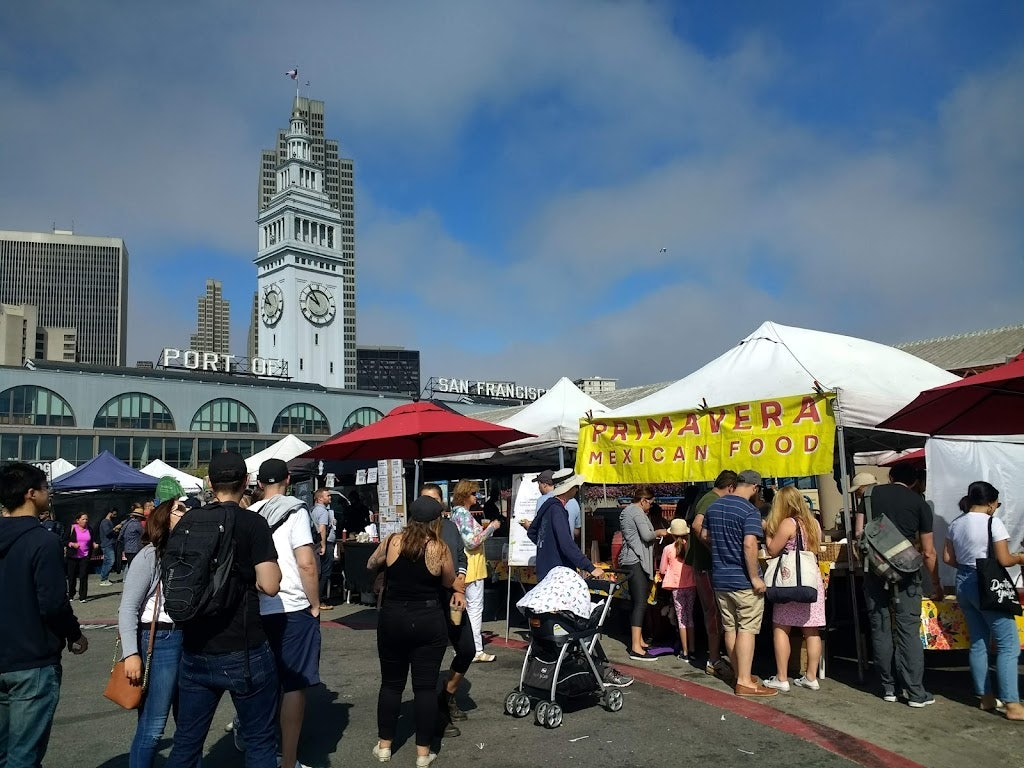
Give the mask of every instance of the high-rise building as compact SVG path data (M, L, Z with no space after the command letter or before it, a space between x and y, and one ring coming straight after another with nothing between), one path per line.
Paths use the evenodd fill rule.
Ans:
M357 355L357 389L367 391L389 392L417 396L420 392L420 352L416 350L409 350L402 347L384 346L373 347L367 346L359 346L356 351Z
M613 379L597 376L593 376L574 380L574 384L586 394L592 397L599 398L600 395L616 391L617 383L617 379Z
M126 353L128 252L121 238L80 236L69 231L55 230L51 233L0 231L0 304L31 305L38 310L37 326L45 328L76 329L76 358L78 362L114 366L125 365Z
M338 159L338 142L323 139L323 102L296 96L288 130L279 132L277 149L262 152L259 190L257 271L260 320L256 342L260 357L286 361L290 379L333 387L356 388L356 349L354 210L352 160Z
M190 348L197 351L211 352L223 355L230 353L230 302L223 298L221 281L206 279L206 293L197 300L197 332L190 337Z

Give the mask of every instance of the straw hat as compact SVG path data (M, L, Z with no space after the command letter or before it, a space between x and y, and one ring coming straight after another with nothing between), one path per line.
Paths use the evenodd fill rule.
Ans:
M878 483L877 478L869 472L862 472L855 475L850 486L850 491L854 492L865 486L873 485Z
M671 521L669 528L670 535L679 536L687 535L689 532L689 527L685 520L681 518L676 518Z

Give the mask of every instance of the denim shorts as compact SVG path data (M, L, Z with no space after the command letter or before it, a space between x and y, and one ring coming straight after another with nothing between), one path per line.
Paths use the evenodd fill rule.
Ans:
M321 645L320 624L318 619L313 617L309 609L298 611L264 615L261 620L277 665L279 681L284 692L301 690L319 684L319 661Z

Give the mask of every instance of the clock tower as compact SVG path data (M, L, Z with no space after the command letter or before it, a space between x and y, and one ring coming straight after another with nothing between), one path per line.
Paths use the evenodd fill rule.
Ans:
M258 276L258 349L261 358L285 360L290 379L336 388L354 387L355 354L354 333L354 253L342 247L344 233L351 229L328 191L329 175L314 146L305 115L296 102L287 131L279 134L279 151L272 154L278 160L269 169L265 152L261 182L261 206L258 217L259 249L255 260Z

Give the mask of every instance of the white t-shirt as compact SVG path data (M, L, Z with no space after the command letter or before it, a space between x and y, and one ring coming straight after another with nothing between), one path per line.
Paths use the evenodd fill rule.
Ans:
M987 557L988 541L988 524L991 516L983 512L970 512L955 519L950 525L947 537L952 541L956 563L974 568L977 559ZM1001 519L992 517L992 541L1009 540L1009 532Z
M294 550L305 545L312 546L313 543L309 513L304 509L299 509L290 515L286 520L273 534L273 539L278 555L278 564L283 574L278 594L272 597L259 593L260 615L266 615L295 612L311 607L303 589ZM254 504L248 510L252 511L259 508Z

